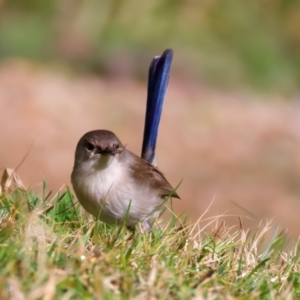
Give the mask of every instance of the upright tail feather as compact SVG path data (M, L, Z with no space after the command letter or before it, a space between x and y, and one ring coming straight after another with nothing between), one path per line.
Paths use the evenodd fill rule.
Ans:
M159 125L161 116L164 99L168 84L170 75L170 69L172 61L173 55L172 49L168 49L163 52L162 56L158 56L153 59L149 69L148 79L147 100L146 112L145 121L143 141L142 152L141 157L146 160L151 164L155 164L155 151Z

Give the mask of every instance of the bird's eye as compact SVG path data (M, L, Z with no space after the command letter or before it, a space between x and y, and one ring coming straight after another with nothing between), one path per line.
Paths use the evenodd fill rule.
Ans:
M93 151L94 150L94 146L90 143L87 143L86 145L86 149L89 151Z

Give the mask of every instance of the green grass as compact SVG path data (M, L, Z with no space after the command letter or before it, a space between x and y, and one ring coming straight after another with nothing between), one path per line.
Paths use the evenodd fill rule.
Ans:
M285 236L267 224L256 231L251 233L245 230L239 224L238 229L228 228L223 223L208 233L204 232L208 221L201 220L195 224L180 221L174 216L168 221L155 225L152 233L144 234L138 232L132 233L124 228L111 226L94 220L80 209L79 204L73 205L73 196L68 189L53 196L46 193L46 186L42 196L35 195L31 190L27 191L19 187L7 192L2 182L2 193L0 197L0 299L204 299L290 299L300 297L299 243L284 251ZM273 231L273 235L266 242L267 234Z

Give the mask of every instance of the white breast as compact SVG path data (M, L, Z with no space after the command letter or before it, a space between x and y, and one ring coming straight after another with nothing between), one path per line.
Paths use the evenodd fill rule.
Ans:
M115 157L107 156L99 158L106 161L100 161L90 160L83 164L80 168L73 171L72 178L73 186L78 199L84 208L90 213L99 218L103 221L110 224L121 223L126 215L128 224L129 225L145 219L151 219L158 214L157 207L163 200L153 192L148 184L138 184L130 175L129 169Z

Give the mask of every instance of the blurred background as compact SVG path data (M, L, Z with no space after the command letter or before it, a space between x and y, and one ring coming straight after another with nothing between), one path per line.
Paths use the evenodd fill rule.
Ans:
M239 215L245 228L256 228L258 223L273 219L273 224L285 228L291 237L299 236L300 191L300 2L295 0L212 0L208 1L158 0L149 1L127 0L92 0L88 1L70 0L0 0L0 167L16 168L28 151L28 156L17 171L26 185L40 193L44 178L50 191L56 192L65 185L69 185L76 142L87 131L100 128L113 130L130 151L140 154L144 121L148 67L154 55L160 55L165 48L173 48L174 54L171 77L161 122L157 150L158 165L174 187L182 180L178 190L181 200L174 201L175 211L195 221L208 209L205 218L221 215L218 222L225 220L228 226L239 226Z

